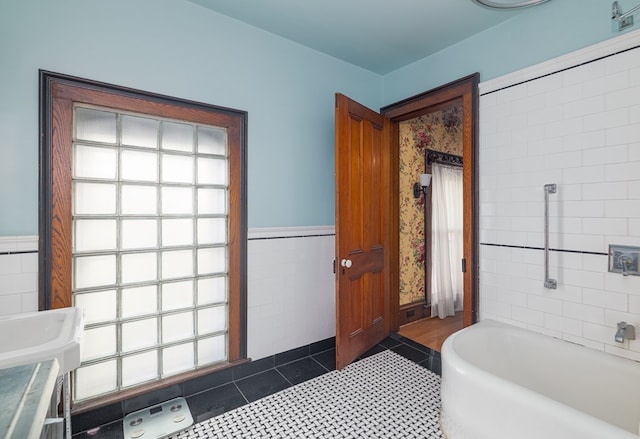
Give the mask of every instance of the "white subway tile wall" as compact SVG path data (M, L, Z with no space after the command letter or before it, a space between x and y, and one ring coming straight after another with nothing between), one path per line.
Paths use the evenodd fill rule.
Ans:
M37 252L38 242L36 236L20 236L18 237L0 237L0 315L7 315L33 311L37 311L38 305L37 289L38 279L38 261Z
M616 323L623 320L640 327L640 277L609 273L607 252L610 244L640 246L640 79L640 49L636 48L581 65L590 49L567 57L582 60L567 70L567 61L556 61L480 85L480 113L480 317L500 320L613 354L640 361L640 340L615 343ZM545 289L543 264L544 184L557 183L557 193L550 195L550 248L570 251L550 252L550 276L558 281L558 290ZM601 46L593 50L593 60L603 55ZM523 83L534 73L547 75ZM499 90L508 84L512 77L514 86ZM622 44L632 47L627 36Z

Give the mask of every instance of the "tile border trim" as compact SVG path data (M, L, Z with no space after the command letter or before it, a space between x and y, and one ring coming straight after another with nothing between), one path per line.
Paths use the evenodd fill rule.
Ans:
M491 243L484 243L480 243L481 246L500 247L507 248L526 249L533 250L538 250L542 251L545 248L540 247L503 244ZM602 252L586 251L566 249L562 249L550 248L550 251L565 253L584 254L602 256L607 256L609 253Z
M287 238L299 238L314 237L331 236L335 236L335 226L331 225L325 226L311 226L289 227L254 228L249 228L248 233L248 240L284 239Z
M38 235L25 235L23 236L0 236L0 254L36 253L38 250Z
M565 70L622 52L636 48L640 46L640 29L624 34L557 57L504 75L499 77L479 83L479 94L482 95L490 93Z

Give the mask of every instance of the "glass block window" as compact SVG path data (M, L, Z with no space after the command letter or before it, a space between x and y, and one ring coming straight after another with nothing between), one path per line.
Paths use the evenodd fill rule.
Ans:
M229 167L227 132L225 128L127 113L77 104L73 111L72 178L72 292L74 305L84 309L86 323L82 343L82 364L74 373L74 401L82 401L228 360L228 201Z

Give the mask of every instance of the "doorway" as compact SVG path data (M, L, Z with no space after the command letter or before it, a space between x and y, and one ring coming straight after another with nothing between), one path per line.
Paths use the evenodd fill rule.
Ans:
M463 274L461 269L463 220L462 204L463 200L462 172L464 164L463 158L462 99L457 99L429 109L428 113L399 122L399 180L400 264L400 291L399 334L440 352L442 343L447 336L463 327Z
M392 332L400 328L400 234L399 131L400 123L458 103L461 107L462 158L465 164L462 171L463 200L462 255L458 268L463 272L462 315L463 326L469 326L477 320L478 240L477 140L478 90L479 74L477 73L386 107L378 113L340 94L336 93L336 256L335 262L336 284L336 363L339 370L370 349Z
M396 328L399 334L440 352L444 339L454 332L477 321L477 263L478 259L477 226L477 87L479 75L475 74L384 108L380 112L391 119L393 128L392 141L393 154L397 159L396 191L398 198L393 216L398 219L397 236L397 277L393 279L391 304L396 307ZM442 196L437 194L434 201L433 185L424 187L419 183L421 174L433 175L435 167L457 172L462 178L461 218L445 234L456 235L454 228L460 228L457 238L462 240L457 255L449 260L437 249L442 242L437 239L442 230ZM449 312L443 313L442 291L454 289ZM441 273L450 273L457 279L452 286L443 287Z

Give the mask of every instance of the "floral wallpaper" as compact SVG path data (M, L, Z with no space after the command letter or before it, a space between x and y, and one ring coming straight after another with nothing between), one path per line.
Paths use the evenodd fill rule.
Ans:
M429 149L462 156L462 105L452 107L415 118L400 123L399 131L400 139L400 267L400 306L424 300L425 270L425 226L424 221L425 195L423 194L417 199L413 197L413 184L419 181L419 174L425 173L425 150Z

